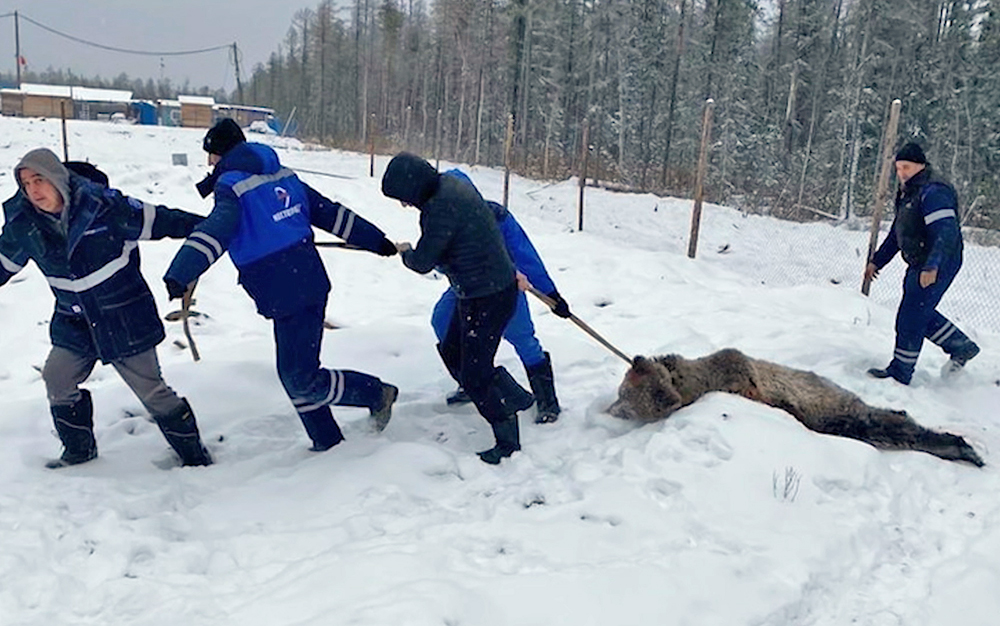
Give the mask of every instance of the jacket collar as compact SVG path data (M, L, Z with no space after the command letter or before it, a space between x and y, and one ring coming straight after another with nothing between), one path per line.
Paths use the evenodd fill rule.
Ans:
M243 172L251 174L273 174L281 168L277 155L273 149L266 145L253 142L242 142L228 151L216 165L211 173L195 185L201 196L205 198L212 193L219 178L227 172Z

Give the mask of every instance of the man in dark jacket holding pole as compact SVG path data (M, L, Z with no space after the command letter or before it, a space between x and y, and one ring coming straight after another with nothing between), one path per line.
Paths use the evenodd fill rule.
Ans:
M514 312L518 291L514 266L508 254L495 217L475 187L465 177L440 173L424 159L409 153L400 153L391 160L382 179L382 190L385 195L417 208L420 212L421 236L415 248L408 243L398 244L404 265L418 273L425 274L436 268L447 276L457 297L457 310L438 349L445 366L468 394L480 413L491 425L496 441L495 447L478 454L485 463L496 464L520 449L517 413L531 406L532 396L518 384L504 368L494 366L494 358L502 335Z
M551 357L542 347L536 335L526 296L523 292L518 294L517 302L511 319L503 333L503 337L513 346L524 367L535 400L536 412L535 422L540 424L556 422L561 411L555 388ZM517 271L525 277L528 282L550 298L556 303L552 310L558 317L567 318L571 316L569 306L559 293L540 256L528 236L513 215L501 204L487 200L487 205L493 213L499 226L506 249ZM448 288L435 305L432 315L432 326L439 341L444 339L457 306L457 297L453 288ZM460 388L446 399L449 405L463 403L471 401L464 389ZM457 176L472 182L461 170L453 169L444 173Z
M895 202L895 215L890 234L875 253L866 268L866 277L872 279L899 251L907 264L902 297L896 319L896 341L893 359L885 369L871 368L867 373L876 378L892 378L903 384L910 383L925 337L943 349L951 357L942 370L942 376L947 377L957 372L980 351L979 347L950 321L935 309L962 266L963 243L957 212L957 195L953 187L931 169L920 146L911 142L904 145L896 155L895 166L900 185Z
M5 283L33 259L55 294L56 306L49 328L53 347L42 370L55 427L65 449L60 458L46 464L50 469L79 464L97 458L97 447L93 429L93 406L90 393L78 385L88 378L98 359L114 367L144 405L185 466L209 465L212 459L202 444L191 406L164 383L154 347L166 337L151 293L139 270L138 240L186 237L203 218L194 214L141 202L69 171L49 149L36 149L26 154L14 169L20 191L4 203L5 223L0 239L0 286Z
M345 439L330 409L330 404L370 408L370 423L375 431L386 428L399 389L368 374L351 370L322 369L319 360L326 303L331 284L313 240L313 225L361 248L387 257L396 254L396 247L381 230L338 202L332 202L298 179L292 171L282 166L274 150L263 144L247 142L238 124L226 117L209 130L202 143L214 171L196 186L204 198L214 192L215 208L179 250L164 278L170 298L181 298L192 283L227 251L239 272L239 282L255 302L259 313L273 322L278 374L313 444L310 450L323 452Z

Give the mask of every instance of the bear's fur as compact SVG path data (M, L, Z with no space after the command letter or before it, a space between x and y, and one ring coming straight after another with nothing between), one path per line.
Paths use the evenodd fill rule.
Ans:
M704 357L692 360L673 355L651 358L636 356L619 389L618 399L608 410L617 417L639 421L653 421L667 418L675 411L694 402L709 392L720 391L732 393L787 411L809 429L822 433L858 439L881 449L922 451L948 460L964 461L980 467L985 463L961 436L933 431L918 424L904 412L871 407L851 392L816 374L749 357L735 349L724 349Z

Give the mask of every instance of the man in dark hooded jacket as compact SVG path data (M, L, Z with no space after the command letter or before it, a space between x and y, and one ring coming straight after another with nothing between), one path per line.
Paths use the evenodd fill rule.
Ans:
M400 153L391 160L382 179L382 191L387 196L416 207L420 212L421 236L415 248L408 243L398 244L404 265L418 273L425 274L436 268L446 275L457 297L457 310L438 349L445 366L470 397L480 413L491 425L497 443L493 448L479 453L480 459L494 465L520 448L517 412L528 408L533 402L532 396L518 384L504 368L494 366L494 358L502 335L515 310L518 292L514 266L508 254L494 214L469 179L451 174L440 174L424 159L408 153Z
M80 464L98 457L93 428L93 405L90 392L78 386L88 378L98 360L114 367L154 418L160 430L186 466L209 465L212 461L201 440L191 406L164 383L154 347L166 337L151 292L139 270L138 240L186 237L203 218L198 215L142 202L69 171L50 150L42 148L27 153L14 169L20 191L4 204L5 222L0 239L0 286L33 260L49 283L57 301L49 329L53 347L42 370L55 427L65 449L61 457L46 464L50 469Z
M327 231L354 245L387 257L396 254L396 248L380 229L339 203L325 198L280 164L276 152L266 145L247 142L238 124L226 117L207 132L203 145L214 171L197 185L203 198L214 192L215 204L213 211L180 248L164 278L171 299L181 297L192 283L227 251L239 272L239 282L255 302L259 313L273 322L278 374L317 452L327 450L344 439L329 405L368 407L372 429L383 430L388 422L399 389L371 375L351 370L322 369L319 359L326 302L331 285L314 243L312 225Z
M876 378L892 378L903 384L910 383L925 337L943 349L951 357L942 369L942 376L949 377L962 369L981 349L936 308L962 266L963 243L957 212L957 196L953 187L934 172L928 164L923 151L917 143L908 142L896 154L895 167L900 185L895 204L895 216L889 235L873 256L866 268L866 276L871 280L899 251L907 264L902 297L896 317L896 340L893 358L886 368L870 368L867 373Z

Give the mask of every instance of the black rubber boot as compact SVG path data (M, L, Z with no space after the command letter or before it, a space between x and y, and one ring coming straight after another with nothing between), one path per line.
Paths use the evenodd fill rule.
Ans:
M535 397L521 386L503 366L497 366L494 371L493 383L502 396L502 402L504 409L504 414L509 415L529 408L535 401Z
M535 424L551 423L557 421L561 410L554 387L554 379L549 352L544 352L545 360L526 371L536 402L536 413Z
M496 444L493 448L478 453L479 457L486 463L496 465L504 458L510 457L514 452L521 449L519 438L519 428L516 413L491 425L496 439Z
M212 460L207 450L202 444L195 417L191 408L186 399L182 399L182 405L169 414L161 416L154 416L155 421L169 444L180 457L183 466L206 466L212 464Z
M473 402L471 398L465 391L463 387L459 386L454 392L446 397L446 404L450 406L465 404Z
M98 456L96 442L93 432L93 407L91 393L85 389L81 389L82 398L73 405L65 406L52 406L51 410L56 430L64 446L64 450L60 458L46 462L46 468L55 469L80 464L92 460Z

